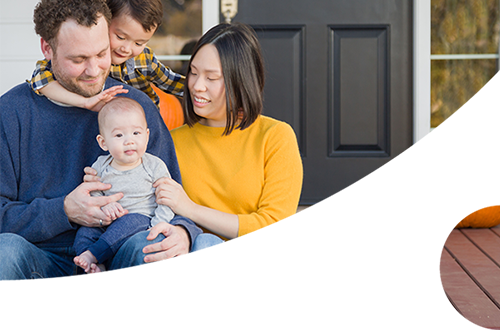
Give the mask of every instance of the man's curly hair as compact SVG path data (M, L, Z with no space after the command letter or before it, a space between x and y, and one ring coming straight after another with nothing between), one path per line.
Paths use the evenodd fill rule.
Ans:
M57 37L61 24L70 19L74 20L79 24L86 27L90 27L97 24L99 17L104 16L107 21L109 26L111 19L111 13L107 5L105 0L41 0L36 6L34 12L33 20L35 24L35 32L46 41L50 44L54 50L57 43Z

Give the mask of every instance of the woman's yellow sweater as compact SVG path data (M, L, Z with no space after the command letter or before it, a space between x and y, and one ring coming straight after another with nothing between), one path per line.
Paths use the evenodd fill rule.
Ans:
M208 127L197 123L191 128L185 124L171 132L174 141L184 188L188 196L197 204L228 213L237 214L239 221L238 237L288 217L296 212L302 187L303 172L301 159L294 130L286 123L264 116L260 116L251 126L244 130L235 129L229 136L222 136L225 127Z

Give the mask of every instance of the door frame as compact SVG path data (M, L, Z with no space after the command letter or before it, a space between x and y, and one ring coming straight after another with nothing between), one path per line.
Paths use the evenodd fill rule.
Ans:
M212 27L220 23L220 0L202 0L202 27L203 35L207 31Z
M430 22L431 14L431 0L414 0L413 7L413 16L414 20L413 25L413 47L413 99L413 143L417 142L431 131L431 112L430 108L431 102L431 61L430 57L431 53L431 26Z

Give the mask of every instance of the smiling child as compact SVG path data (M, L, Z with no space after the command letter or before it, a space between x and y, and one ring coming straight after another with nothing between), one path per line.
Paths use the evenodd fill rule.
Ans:
M114 78L146 93L159 108L159 98L151 86L152 83L167 93L182 96L185 77L173 71L161 63L151 49L145 46L162 22L163 14L163 8L161 0L107 0L107 6L111 9L112 17L109 23L109 47L103 50L95 60L91 61L75 53L69 59L74 67L84 67L84 73L79 79L92 79L96 66L106 60L112 60L109 75ZM42 41L42 49L45 59L37 62L36 68L32 75L30 82L32 89L38 94L42 94L52 100L69 105L85 108L94 111L99 111L103 105L111 100L118 94L128 92L120 86L108 89L92 97L85 97L69 91L58 82L52 71L51 59L56 55L52 50L56 46Z

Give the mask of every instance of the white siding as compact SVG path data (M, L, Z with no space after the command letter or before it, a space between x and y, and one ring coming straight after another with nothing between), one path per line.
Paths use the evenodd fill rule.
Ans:
M30 77L37 60L43 58L40 48L40 43L39 38L34 31L34 25L32 20L34 7L39 0L0 0L0 95L16 85Z

